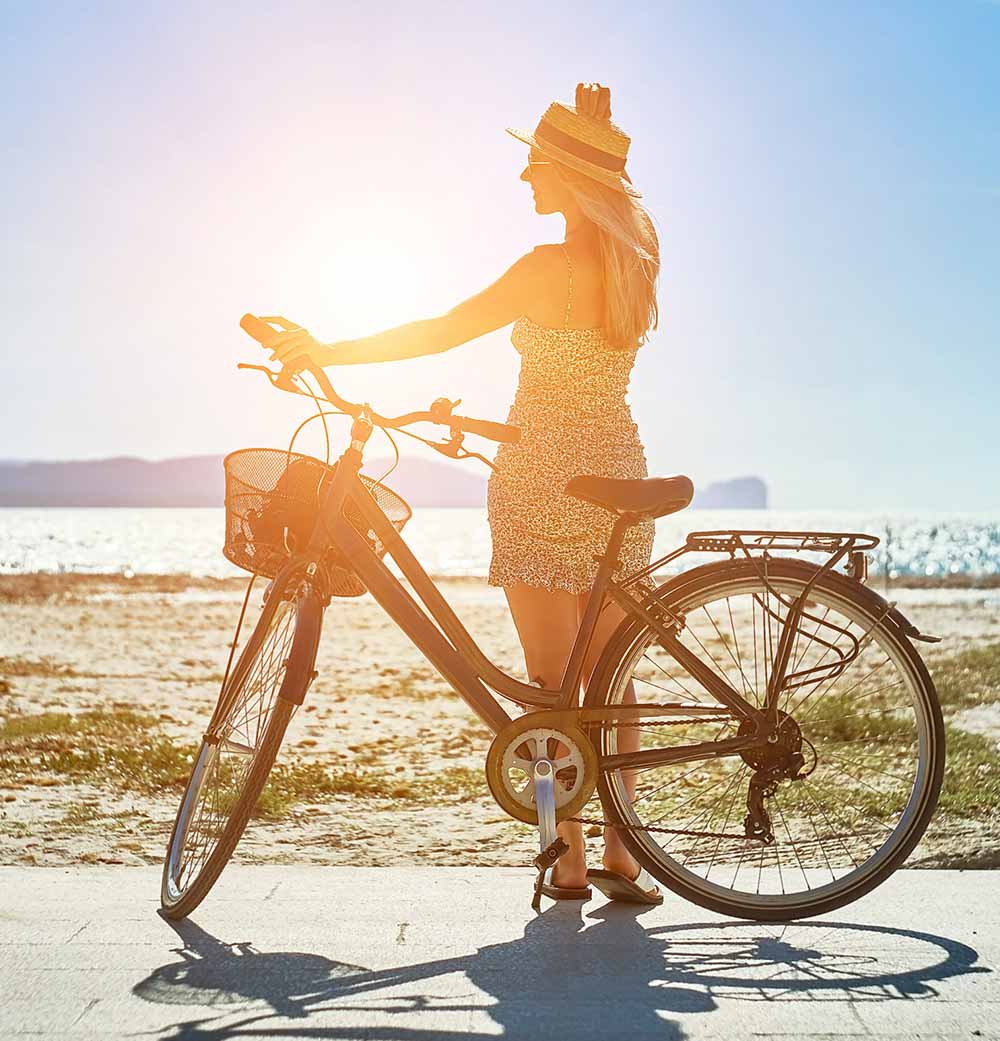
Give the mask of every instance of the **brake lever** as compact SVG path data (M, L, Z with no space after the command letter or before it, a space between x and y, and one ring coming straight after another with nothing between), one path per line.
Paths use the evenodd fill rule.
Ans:
M292 382L292 376L283 368L277 372L265 366L246 363L238 363L237 368L241 370L251 370L260 371L266 374L271 384L279 389L286 390L297 393L302 393L300 389Z
M492 461L491 461L481 454L477 452L470 452L464 449L462 454L456 457L461 459L470 458L478 459L494 472L497 472L495 466Z
M264 372L273 384L276 378L280 374L266 366L246 363L238 363L236 367L240 370L252 370Z
M441 454L457 460L471 458L478 459L495 472L496 468L491 461L479 453L466 450L462 445L462 433L453 431L453 436L449 441L441 442L425 442Z

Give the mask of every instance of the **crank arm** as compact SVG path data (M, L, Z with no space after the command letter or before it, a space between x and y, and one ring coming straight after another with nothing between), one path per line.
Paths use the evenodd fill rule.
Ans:
M540 849L544 850L554 842L557 836L556 827L556 813L554 779L555 781L555 772L552 764L547 758L535 761L533 775L534 792L538 821Z
M534 764L532 780L538 821L540 852L533 862L538 872L533 893L532 908L537 911L540 909L541 889L544 883L545 873L568 848L567 844L556 834L556 813L554 779L555 773L552 762L547 759L539 759Z

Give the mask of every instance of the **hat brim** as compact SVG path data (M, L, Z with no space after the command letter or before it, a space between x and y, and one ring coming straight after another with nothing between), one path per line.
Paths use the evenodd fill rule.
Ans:
M622 175L601 168L548 143L537 140L534 135L527 131L513 128L505 128L507 133L524 143L537 149L554 160L607 186L635 198L642 198L641 193Z

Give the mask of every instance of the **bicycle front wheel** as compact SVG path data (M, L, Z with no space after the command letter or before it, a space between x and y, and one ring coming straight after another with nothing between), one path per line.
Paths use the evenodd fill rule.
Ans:
M234 851L267 780L289 722L311 680L322 620L322 607L308 583L278 577L262 610L257 624L222 693L201 746L176 817L165 860L161 888L161 905L167 918L184 918L205 898Z
M735 754L705 755L639 769L602 771L598 784L605 813L637 860L670 889L700 905L735 917L782 921L824 913L851 902L881 883L900 865L922 836L936 804L944 768L944 727L933 683L912 645L888 614L888 606L858 583L834 573L824 575L809 591L804 615L794 630L786 678L778 697L780 736L768 748ZM659 601L684 623L677 639L751 704L762 709L789 607L815 573L814 566L795 560L768 560L766 583L751 562L706 565L676 578L660 591ZM644 623L625 624L606 652L605 666L587 705L670 704L687 706L692 719L636 716L642 726L603 723L594 735L600 754L717 742L752 730L678 665ZM773 783L757 788L763 813L753 807L752 783L766 777ZM758 832L748 838L747 821L755 822Z

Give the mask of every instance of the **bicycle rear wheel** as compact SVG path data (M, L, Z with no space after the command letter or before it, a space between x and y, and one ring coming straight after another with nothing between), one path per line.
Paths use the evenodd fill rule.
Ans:
M806 611L793 640L788 672L801 677L779 695L783 737L760 752L694 759L630 771L637 789L630 800L624 770L602 771L597 784L607 818L618 827L629 850L662 883L693 902L731 916L764 920L786 920L823 913L853 901L885 880L903 861L922 836L936 804L944 769L944 728L934 686L917 652L887 613L887 605L862 586L838 574L827 574L810 589ZM685 623L678 639L752 704L762 707L783 626L788 622L787 606L815 574L814 566L795 560L769 560L766 584L751 562L708 565L678 577L661 590L658 600ZM609 647L588 705L619 705L628 701L630 684L638 704L677 704L691 707L692 720L641 717L639 748L666 748L733 737L751 730L679 666L644 623L626 623ZM746 836L751 778L790 759L798 749L804 761L799 769L789 768L762 802L772 830L770 842ZM601 757L618 752L624 728L611 721L592 731ZM669 834L656 828L704 834ZM696 718L708 708L715 718Z
M217 705L177 813L166 856L161 885L161 905L167 918L184 918L205 898L233 853L265 785L288 724L311 680L322 620L322 606L309 584L297 578L279 576Z

